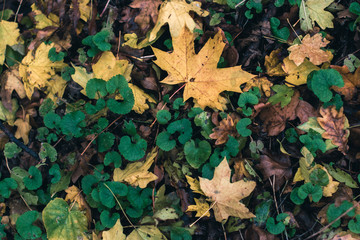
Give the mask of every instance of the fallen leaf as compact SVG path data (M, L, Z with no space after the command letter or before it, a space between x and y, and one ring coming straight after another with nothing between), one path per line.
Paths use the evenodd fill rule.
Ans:
M244 159L235 159L234 164L234 173L231 179L233 183L234 182L241 180L245 177L249 179L251 179L251 175L249 173L246 168Z
M171 53L164 52L158 49L153 48L154 53L157 58L155 62L159 67L168 72L168 76L161 83L173 85L181 83L185 83L185 85L183 97L185 101L192 97L203 110L207 106L216 109L224 110L224 106L219 100L219 94L224 91L241 92L240 85L249 81L254 75L242 70L241 66L237 66L228 68L216 68L225 44L223 41L223 33L220 29L213 39L209 39L208 41L198 54L195 54L194 43L194 35L185 27L180 36L173 38L173 45L174 51Z
M225 119L221 120L219 126L216 127L212 129L213 133L212 133L208 136L212 139L216 139L215 145L220 145L225 143L228 141L229 135L235 137L239 135L236 128L236 125L240 118L236 118L234 114L231 114L234 116L234 120L231 115L229 115Z
M302 30L306 32L312 30L315 25L315 21L319 25L321 29L332 28L334 27L332 20L334 19L334 17L330 12L323 10L331 4L335 0L324 0L320 1L316 0L308 0L306 1L302 0L300 5L299 8L300 26Z
M195 217L201 217L203 216L210 217L209 204L204 200L206 199L200 198L201 199L194 198L195 204L196 205L192 205L188 206L187 212L192 211L196 211L196 213Z
M21 99L26 97L24 86L19 75L19 71L15 68L6 70L2 75L1 78L1 97L4 107L10 111L12 110L12 106L11 97L13 91L15 90Z
M154 174L148 171L148 170L153 163L158 153L158 149L154 148L147 156L145 162L136 162L127 164L126 168L123 171L119 168L115 168L113 178L114 181L122 182L126 182L133 186L138 186L141 188L145 188L148 184L149 183L156 180L157 176Z
M266 55L265 58L264 66L266 67L266 71L269 76L286 76L286 74L282 68L282 63L279 59L281 52L281 48L279 48L274 50L269 54L271 55Z
M307 82L307 77L310 73L311 72L315 70L319 70L320 68L316 66L308 60L306 58L303 63L298 66L292 61L288 57L283 60L283 63L282 68L287 75L285 79L289 86L293 86L293 85L297 86L299 85L306 84Z
M92 219L91 214L91 209L89 205L87 203L84 197L81 193L82 191L74 185L72 186L67 188L65 191L67 193L65 197L65 201L75 202L77 203L80 210L85 210L86 212L86 216L88 220L89 224L90 223Z
M90 1L91 0L77 0L78 6L80 13L80 17L83 21L87 22L90 18L91 12L91 6L88 5ZM74 8L73 7L73 2L70 6L70 9Z
M29 122L30 120L30 115L28 114L27 113L24 119L20 118L17 119L14 123L15 126L17 126L17 129L15 133L15 137L19 139L20 138L22 138L25 145L29 143L29 139L28 135L32 127L31 126Z
M245 92L249 91L252 87L257 87L264 93L266 97L270 97L271 95L271 88L273 85L273 83L269 81L266 77L255 77L250 80L250 81L246 83L245 88L242 90ZM280 67L281 69L281 64Z
M190 185L190 189L195 193L199 193L200 194L205 195L203 191L201 190L199 181L196 179L186 175L187 176L185 176L189 185Z
M18 28L18 24L15 22L11 22L3 20L1 21L0 22L0 40L1 38L0 47L0 65L3 65L5 58L6 46L11 46L17 44L18 42L17 40L20 35L19 29Z
M290 51L289 58L291 60L298 66L304 62L305 58L307 58L315 65L319 65L330 60L328 59L331 58L331 52L322 50L321 48L326 46L329 42L325 37L324 39L320 33L318 33L311 37L308 33L302 40L301 44L296 44L289 47L287 51Z
M149 104L148 106L147 101L151 103L156 103L156 102L151 96L147 94L141 89L137 86L130 83L129 82L129 86L132 90L134 95L135 101L133 108L132 108L136 113L141 114L145 112L145 110L149 109Z
M75 69L75 73L71 75L72 79L83 88L80 92L85 95L86 95L86 90L85 92L87 82L91 79L94 78L94 74L92 73L87 73L86 69L83 67L76 67L76 66L72 64L73 68Z
M333 65L329 66L339 72L342 76L343 77L344 85L343 87L332 86L332 89L338 93L344 96L344 100L346 101L350 101L355 95L357 93L357 89L356 88L358 84L358 87L360 82L359 80L360 68L359 68L354 72L356 73L351 73L346 65L342 66L338 66Z
M54 13L50 13L47 15L43 14L37 7L34 2L31 6L32 12L33 13L36 24L36 29L43 29L50 26L55 27L59 27L59 17L55 14Z
M156 226L148 225L142 225L134 230L127 236L126 240L165 240L167 239L160 231Z
M333 106L326 108L321 108L320 113L322 117L318 117L317 120L319 124L325 131L321 136L326 139L330 139L334 145L338 146L338 150L342 152L345 156L348 149L347 143L349 135L350 133L348 129L349 125L347 118L343 112L343 108L340 109L338 113L335 106Z
M159 5L163 2L160 0L150 0L146 1L140 0L134 0L129 6L133 8L137 8L141 10L140 11L139 15L135 17L135 23L137 23L142 31L145 32L151 27L151 21L154 25L157 21L158 14L159 10L158 12Z
M168 23L171 36L174 37L178 37L182 32L183 28L187 27L192 33L197 25L189 13L191 11L202 17L206 17L210 12L201 9L201 2L194 1L189 4L184 0L166 0L161 6L156 24L150 33L149 41L153 41L156 37L158 33L162 26Z
M48 58L48 54L50 49L54 47L54 43L47 45L45 43L41 43L39 47L36 50L30 51L27 54L23 59L21 64L19 66L19 74L22 78L24 84L26 95L30 100L35 88L40 89L49 85L49 80L54 76L56 72L68 65L62 62L64 61L53 62Z
M210 198L213 203L213 208L215 216L216 221L220 222L225 219L228 219L229 216L233 216L241 218L252 218L256 216L248 210L245 205L239 202L242 199L250 195L250 194L254 189L257 184L253 181L246 181L242 180L232 183L230 182L231 172L230 168L225 157L224 159L215 169L214 173L214 177L210 180L203 178L199 177L200 181L200 186L205 195Z
M57 75L54 75L48 82L48 86L45 92L46 92L48 98L50 98L55 104L58 103L60 97L61 99L65 91L65 89L67 85L67 81L64 80L61 76Z
M273 235L259 227L254 224L252 226L247 228L245 232L245 239L258 240L280 240L274 235Z
M103 240L124 240L126 239L126 235L123 232L123 227L120 222L120 219L118 219L114 226L110 229L108 231L104 231L102 232Z

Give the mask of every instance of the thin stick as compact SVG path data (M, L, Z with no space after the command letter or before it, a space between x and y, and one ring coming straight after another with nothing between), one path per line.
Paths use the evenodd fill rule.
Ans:
M9 167L8 163L8 159L5 155L6 165L6 166L10 174L11 174L11 169Z
M244 0L239 3L235 5L235 9L236 8L244 3L246 0Z
M23 0L21 0L18 7L15 15L14 22L16 22L17 17L22 4Z
M190 228L195 224L207 214L210 210L211 209L212 209L217 202L218 201L214 201L209 208L209 209L206 210L196 221L189 225Z
M287 17L287 21L289 25L297 37L302 44L302 41L299 36L294 29L290 22L288 18Z
M0 18L1 22L3 20L3 16L5 11L6 0L4 0L3 6L1 20Z
M100 15L101 18L102 16L106 10L110 1L111 0L108 0L101 14Z

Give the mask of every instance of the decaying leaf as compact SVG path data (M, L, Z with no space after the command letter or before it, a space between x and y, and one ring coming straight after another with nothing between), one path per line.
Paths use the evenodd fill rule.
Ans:
M264 93L266 97L270 97L271 93L271 88L273 85L273 83L269 81L266 77L254 77L256 78L252 78L249 82L247 82L244 89L242 90L245 92L249 91L252 87L257 87ZM281 66L280 64L280 68L281 70Z
M225 219L228 219L229 216L233 216L241 218L251 218L255 217L244 204L240 203L240 200L250 195L250 194L254 189L257 184L253 181L247 181L241 180L237 182L232 183L230 182L231 170L225 157L224 160L216 167L214 172L214 176L212 180L205 179L200 177L200 186L205 195L210 198L214 205L213 208L216 220L220 222Z
M236 125L239 120L240 119L235 116L237 115L231 114L234 116L229 115L224 119L220 122L219 126L216 127L212 129L213 133L212 133L208 136L212 139L216 139L215 145L220 145L225 143L228 141L229 135L235 137L239 135L236 128Z
M266 71L269 76L286 76L286 74L282 68L282 64L279 58L279 57L281 53L281 48L280 48L273 50L270 54L270 55L265 56L265 60L264 64L266 68Z
M306 32L307 31L312 30L315 25L315 21L319 25L321 29L332 28L334 27L332 20L334 19L334 17L330 12L323 10L331 4L335 0L308 0L306 1L302 0L299 8L300 26L302 30Z
M140 0L134 0L129 6L133 8L137 8L141 9L139 15L135 17L135 21L140 27L143 32L146 32L149 28L151 25L151 21L154 25L157 22L158 12L159 5L163 2L160 0L150 0L146 1Z
M136 162L127 164L126 168L123 171L119 168L115 168L113 177L114 181L125 182L126 182L133 186L138 186L141 188L145 188L148 184L148 183L153 181L157 179L156 175L148 171L150 167L154 162L156 156L157 156L158 152L157 148L154 148L147 156L145 162Z
M59 27L59 18L56 14L52 13L51 13L47 15L43 14L37 7L35 3L33 3L31 7L32 9L32 13L34 14L34 18L36 22L36 28L39 29L43 29L50 26L55 27Z
M15 22L11 22L3 20L1 21L0 22L0 40L1 38L0 47L0 65L3 65L5 58L6 46L11 46L17 44L18 42L17 40L20 35L19 29L18 28L18 24Z
M114 226L110 229L108 231L104 231L102 232L103 240L125 240L126 238L126 236L123 232L123 227L121 224L120 219L118 219Z
M322 50L321 48L326 46L329 42L325 37L324 39L320 33L319 33L311 37L308 33L302 40L301 44L296 44L289 47L287 51L290 51L289 58L291 60L298 66L304 62L305 58L307 58L315 65L319 65L330 60L331 60L332 56L331 52Z
M22 138L25 145L29 143L29 139L28 135L32 127L31 126L29 122L30 120L30 115L28 114L27 113L24 119L20 118L17 119L14 123L15 126L17 126L17 129L15 133L15 137L19 139L20 138Z
M183 28L187 27L192 33L196 26L196 24L192 17L189 14L190 11L194 12L200 16L205 17L210 13L200 8L202 2L194 1L189 4L184 0L166 0L161 6L156 24L155 25L150 34L149 41L153 41L156 37L158 33L162 26L168 23L170 31L172 37L178 37L181 33Z
M168 72L168 76L161 82L172 85L181 83L185 83L184 94L184 102L190 98L194 98L201 108L209 107L222 110L224 107L221 101L222 97L218 96L221 92L226 91L241 92L240 85L249 81L254 75L246 72L239 66L227 68L216 68L225 44L223 41L223 33L220 29L214 38L208 40L208 41L198 54L195 54L194 43L194 35L189 29L184 28L178 37L173 38L173 45L174 51L171 53L164 52L158 49L153 48L154 53L157 58L155 62L159 67Z
M80 14L80 19L81 19L86 22L90 19L91 11L91 6L89 5L90 1L91 0L79 0L77 1ZM70 6L70 8L73 8L73 2Z
M88 220L88 222L91 222L92 218L91 215L91 211L90 207L87 203L79 188L78 188L74 185L72 186L67 188L65 191L67 194L65 198L65 201L75 202L78 204L78 208L81 210L85 210L86 212L86 216Z
M319 70L319 68L308 60L306 58L303 63L298 66L292 61L288 57L283 60L283 63L282 68L287 75L285 79L288 84L289 82L289 86L293 86L293 85L297 86L299 85L306 84L307 80L307 76L313 71L315 70Z
M57 103L59 98L62 98L67 84L67 80L66 82L62 77L58 75L54 75L48 83L48 86L45 92L47 93L47 97L51 99L54 103Z
M126 240L165 240L167 239L160 231L156 226L150 225L143 225L135 229L127 236Z
M45 87L49 86L49 80L55 75L56 71L59 71L67 65L63 61L52 62L48 57L49 50L54 47L54 43L47 45L45 43L41 43L39 47L35 50L31 51L23 58L22 62L19 66L19 74L24 84L26 95L30 100L35 88L39 89Z
M336 86L332 86L332 90L333 89L338 93L344 96L344 100L347 101L351 100L355 95L357 91L356 87L360 86L360 68L356 68L358 69L353 73L350 72L348 67L346 65L342 66L338 66L332 65L331 68L336 70L337 71L342 75L344 82L344 86L340 88Z
M196 211L196 213L195 217L200 217L205 216L210 217L209 204L204 200L206 199L200 198L201 199L194 198L195 204L196 205L192 205L188 206L187 212L192 211Z
M24 86L19 75L19 71L15 68L14 69L10 69L5 71L2 75L1 78L1 95L2 103L7 110L11 111L12 109L11 96L13 91L15 90L20 98L22 98L26 97Z
M349 130L348 131L349 124L347 119L343 112L343 107L337 112L335 105L327 108L321 108L320 113L323 117L318 117L317 120L319 124L325 131L321 136L326 139L330 139L334 145L338 146L338 150L342 152L345 156L348 149L347 142L348 142Z
M186 177L188 184L189 182L190 188L194 193L198 193L204 195L205 195L202 190L201 190L199 181L196 179L186 175L185 177Z
M94 78L94 74L92 73L87 73L86 69L83 67L76 67L76 66L72 64L72 68L73 66L75 70L75 73L71 75L72 79L83 88L80 92L85 95L86 95L86 90L85 92L87 82L91 79Z

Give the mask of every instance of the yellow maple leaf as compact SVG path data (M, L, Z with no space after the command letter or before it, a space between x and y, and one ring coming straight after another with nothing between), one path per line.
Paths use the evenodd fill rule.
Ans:
M123 171L119 168L115 168L113 178L114 181L122 182L126 182L133 186L138 186L141 188L145 188L149 182L156 180L158 177L154 174L148 171L148 170L153 163L158 153L158 149L154 148L147 156L145 162L139 162L129 163Z
M215 218L218 222L220 222L225 219L228 219L229 216L233 216L241 218L251 218L255 217L244 204L240 203L240 200L250 195L250 194L254 189L257 184L253 181L246 181L242 180L235 182L231 183L230 180L231 174L231 170L225 157L224 160L216 167L214 172L214 176L212 180L205 179L200 177L200 186L205 195L210 198L214 205L213 207Z
M89 4L90 0L78 0L78 6L80 14L80 19L81 19L86 22L87 22L90 17L91 13L91 6L87 4ZM73 3L71 3L70 8L71 10L73 7Z
M301 29L306 32L307 31L312 30L315 25L315 21L319 25L321 29L332 28L334 27L332 20L334 19L334 17L330 12L323 10L331 4L335 0L302 0L299 8L300 24Z
M284 71L287 75L285 79L288 84L289 82L289 86L296 86L304 84L308 83L307 82L307 77L310 73L311 72L315 70L319 70L320 68L316 66L308 60L306 58L303 63L298 66L291 60L288 57L283 60L283 64L282 67Z
M50 98L55 104L57 103L59 98L62 98L63 95L67 84L67 80L66 82L61 76L58 75L54 75L48 82L48 87L45 92L46 92L48 98Z
M83 88L80 92L85 95L86 95L86 90L85 92L87 82L91 79L94 78L94 74L92 73L87 73L86 69L83 67L76 67L73 63L72 65L75 70L75 73L71 75L72 79Z
M120 219L118 219L114 226L110 229L108 231L104 231L102 232L103 240L124 240L126 239L126 235L123 232L123 227L120 222Z
M5 58L6 46L11 46L17 44L18 42L17 40L20 35L19 29L18 28L18 24L15 22L11 22L3 20L1 21L0 22L0 40L1 38L0 45L0 65L3 65Z
M91 211L90 207L87 203L84 197L81 193L80 189L74 185L72 186L67 188L65 191L67 194L65 198L65 201L75 202L77 203L80 210L85 210L86 212L86 216L89 222L92 220L91 215Z
M190 189L195 193L199 193L200 194L205 195L203 191L201 190L199 181L196 179L186 175L187 176L185 176L189 185L190 185Z
M11 67L11 68L7 70L2 74L1 81L1 92L2 102L5 107L10 111L12 110L11 96L13 91L16 91L18 95L21 99L26 97L24 86L19 75L19 73L17 67Z
M33 3L31 7L34 14L34 18L36 22L36 29L42 29L46 27L52 26L55 27L59 27L59 18L56 14L52 13L51 13L47 15L43 14L34 3Z
M206 214L204 216L210 217L209 206L209 204L204 200L206 199L200 198L201 199L194 198L195 204L196 205L189 205L186 211L187 212L191 211L195 211L197 212L195 216L196 217L200 217L204 215L202 214Z
M244 92L250 91L249 90L253 87L257 87L264 93L266 97L270 97L271 95L271 88L273 85L273 83L269 81L266 77L254 77L256 78L252 78L249 82L246 83L244 90L243 88Z
M290 51L289 58L291 60L298 66L304 62L305 58L308 58L314 65L319 65L330 60L331 60L332 53L322 50L321 48L326 46L330 42L321 36L320 32L311 37L308 33L302 40L301 44L296 44L289 47L287 51Z
M266 68L266 71L269 76L286 76L286 74L282 68L282 64L280 60L279 61L279 56L281 53L281 48L277 48L279 49L273 50L270 54L270 55L265 56L265 60L264 64Z
M48 81L54 76L56 72L68 65L62 62L64 61L53 62L48 58L48 54L50 49L54 47L54 43L47 45L45 43L41 43L38 48L27 53L19 66L19 74L23 81L27 97L28 97L30 100L35 88L41 88L46 87L49 85Z
M248 81L255 76L243 70L240 65L228 68L216 68L225 45L223 38L223 34L222 29L218 31L214 38L208 40L208 41L198 54L195 54L194 43L194 36L189 29L184 28L180 36L172 39L174 51L169 53L153 48L154 53L157 58L155 62L159 67L168 72L168 76L161 82L172 85L182 83L186 83L183 94L184 101L190 98L194 98L201 108L208 106L215 109L223 110L224 106L221 103L219 94L224 91L241 92L240 85Z
M27 113L24 119L20 118L17 119L14 123L15 126L17 126L17 129L15 133L15 137L19 139L20 138L22 138L25 145L29 143L29 139L28 135L32 127L31 126L29 122L30 118L29 120L30 115L28 114Z
M160 231L156 226L152 225L143 225L135 229L127 236L126 240L165 240L167 239Z
M182 30L185 26L192 32L196 28L196 24L192 17L191 17L189 13L190 11L194 12L200 16L205 17L209 14L209 12L201 9L201 2L194 1L189 4L184 0L166 0L161 6L156 24L150 34L149 41L153 41L156 37L158 32L162 26L168 23L171 36L176 37L180 35Z

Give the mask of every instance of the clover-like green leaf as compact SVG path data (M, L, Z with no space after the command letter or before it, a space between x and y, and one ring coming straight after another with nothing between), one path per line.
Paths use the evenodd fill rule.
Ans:
M35 190L39 188L42 184L42 176L40 170L34 166L31 166L28 171L29 175L29 176L24 177L23 181L25 185L25 187L29 190Z
M289 38L290 34L289 29L285 27L279 29L280 24L280 20L278 18L274 17L272 17L271 19L270 17L270 22L271 30L275 37L276 37L285 41ZM283 1L285 0L281 0Z
M138 135L137 135L132 138L133 140L128 136L124 136L120 139L120 143L118 147L118 148L120 152L124 157L126 159L130 161L135 161L141 159L145 154L147 147L147 142Z
M281 102L281 108L283 108L291 102L291 99L294 93L294 90L291 88L285 85L275 85L271 87L272 90L276 92L276 94L270 97L268 101L274 105L280 102Z
M94 57L98 52L99 54L100 50L95 44L93 41L93 39L94 35L90 35L92 36L88 36L82 40L82 44L89 46L91 48L87 51L87 55L90 57Z
M303 198L302 198L298 195L299 187L294 188L291 192L290 197L290 198L294 204L295 203L296 205L300 205L304 203L304 199L307 197Z
M117 213L111 213L107 210L103 210L100 215L100 219L103 226L108 228L112 228L115 224L118 219L120 219L120 215Z
M106 86L107 82L101 79L95 78L93 78L89 80L86 85L86 95L91 99L99 98L102 97L106 96L108 92L106 88Z
M135 187L129 187L128 189L128 193L126 197L127 199L133 207L139 209L144 208L144 202L142 198L141 197L141 189L139 187L133 188Z
M189 141L185 143L184 150L185 156L187 161L192 167L196 169L206 162L206 160L210 157L211 151L211 145L205 140L199 141L197 138L196 141L192 140Z
M132 121L130 120L128 123L125 119L123 126L123 131L124 133L129 135L131 136L135 136L137 134L136 127Z
M171 135L171 134L166 131L162 131L157 137L156 140L156 144L161 150L165 151L169 151L173 149L176 145L176 141L172 139L170 139Z
M116 101L116 100L112 98L108 99L107 104L108 108L113 112L119 114L126 114L130 112L135 102L134 95L125 78L121 75L117 75L113 77L108 81L107 80L106 87L107 91L111 94L115 93L117 89L123 99L122 101Z
M117 168L121 167L122 161L121 156L118 152L114 151L109 151L105 156L104 161L104 165L107 166L113 163L115 168Z
M42 103L39 108L39 113L41 117L43 117L48 113L53 110L55 106L54 107L54 103L50 98L46 98Z
M87 230L87 219L83 212L79 211L74 207L70 207L64 199L56 198L48 203L48 205L44 209L42 213L42 217L45 227L48 239L51 240L59 239L60 236L64 240L82 239L86 237L85 233Z
M354 205L345 199L341 204L340 206L336 207L335 204L330 204L330 205L327 210L326 214L328 222L331 222L335 220L336 219ZM341 219L336 220L331 226L335 228L339 227L341 223ZM348 216L353 217L355 214L355 209L352 209L351 211L347 213Z
M51 162L55 162L57 159L57 152L55 148L48 143L42 143L41 148L39 155L40 159L45 159L47 157L49 158Z
M54 47L50 49L48 54L48 58L53 62L55 62L62 61L66 55L66 53L62 52L57 53L55 47Z
M82 128L86 126L85 118L85 114L80 111L77 111L66 114L61 121L61 130L63 134L73 137L78 137L82 136L83 132L82 133Z
M331 100L333 98L333 94L330 89L333 86L342 87L344 86L344 82L342 77L340 73L337 71L333 69L322 69L320 70L311 72L308 76L307 83L309 89L313 91L315 95L319 98L319 100L323 102L327 102Z
M323 194L322 188L318 185L313 185L313 184L309 182L301 186L298 191L298 195L301 199L305 199L308 195L313 202L318 202L321 198Z
M75 69L73 67L68 66L64 67L61 71L61 77L66 81L70 81L71 79L71 75L75 74Z
M40 237L42 233L41 229L33 224L38 218L40 214L36 211L28 211L23 214L17 218L16 225L16 229L20 236L25 239L36 239Z
M241 93L238 100L238 106L242 108L242 111L245 116L250 116L252 113L252 109L249 107L246 106L250 104L253 105L254 105L258 103L259 101L258 97L253 93L251 92L243 92L245 93Z
M353 232L353 233L360 234L360 216L358 213L355 217L356 221L353 219L350 220L348 224L348 226L349 230Z
M90 103L89 102L85 104L85 110L88 114L92 115L95 114L106 107L106 103L104 99L101 98L96 101L96 105L95 106Z
M104 51L109 51L111 48L111 44L107 42L110 40L110 31L108 30L102 30L93 36L92 40L95 45L96 45L99 50Z
M315 158L316 154L315 152L318 150L320 150L324 153L326 150L326 144L319 133L318 133L312 129L310 129L308 133L299 137L300 140L305 146L313 155Z
M59 182L61 178L61 174L59 165L58 164L54 164L49 170L49 174L53 176L52 180L51 178L51 183L55 183Z
M327 186L329 183L329 179L328 175L323 169L317 168L312 171L311 172L309 177L312 184L317 185L323 186Z
M99 182L99 179L92 175L87 175L82 178L81 185L83 192L87 195L89 195L93 189L93 186Z
M269 217L266 222L266 229L272 234L276 235L282 233L285 229L285 224L280 220L278 220L278 218L281 214L277 216L277 223L275 223L275 219L273 217ZM286 215L288 216L287 213Z
M330 101L326 102L323 104L323 108L326 108L330 106L335 106L337 111L339 111L342 106L343 108L343 102L341 96L339 94L335 94L335 95Z
M178 141L182 144L184 144L191 139L192 134L192 130L191 123L188 119L182 119L171 123L168 125L167 130L170 134L175 134L173 133L177 132L180 134L178 138Z
M167 124L171 119L171 113L167 110L159 110L157 113L156 118L157 116L157 122L158 120L159 124Z
M17 146L18 145L12 142L7 142L9 143L6 143L4 148L4 152L3 152L5 157L8 158L12 158L16 156L16 155L22 151L22 149Z
M15 190L18 186L17 182L12 178L4 178L4 179L0 181L0 195L5 198L9 198L11 194L11 190Z
M109 208L113 208L114 207L116 203L113 194L117 197L122 197L127 195L128 193L128 188L125 184L118 182L108 182L100 184L98 194L99 192L99 199L103 205ZM112 193L110 191L104 184L105 184L111 189Z
M297 140L299 136L298 135L295 129L294 128L290 128L285 131L285 136L288 142L289 141L291 143L295 143Z
M173 109L178 110L180 109L180 106L184 106L185 104L183 100L184 99L180 97L180 98L175 99L173 103Z
M349 7L349 11L352 13L356 14L356 15L360 16L360 4L357 2L352 2Z
M237 131L241 136L246 137L250 136L252 133L253 132L249 129L247 129L247 126L251 124L251 119L247 118L241 118L243 119L239 120L236 126Z
M59 126L61 121L61 117L57 114L53 112L48 112L44 117L43 119L45 126L51 129L55 128Z
M115 135L109 132L104 132L100 134L97 139L98 151L99 152L104 152L108 150L113 146L115 139Z

